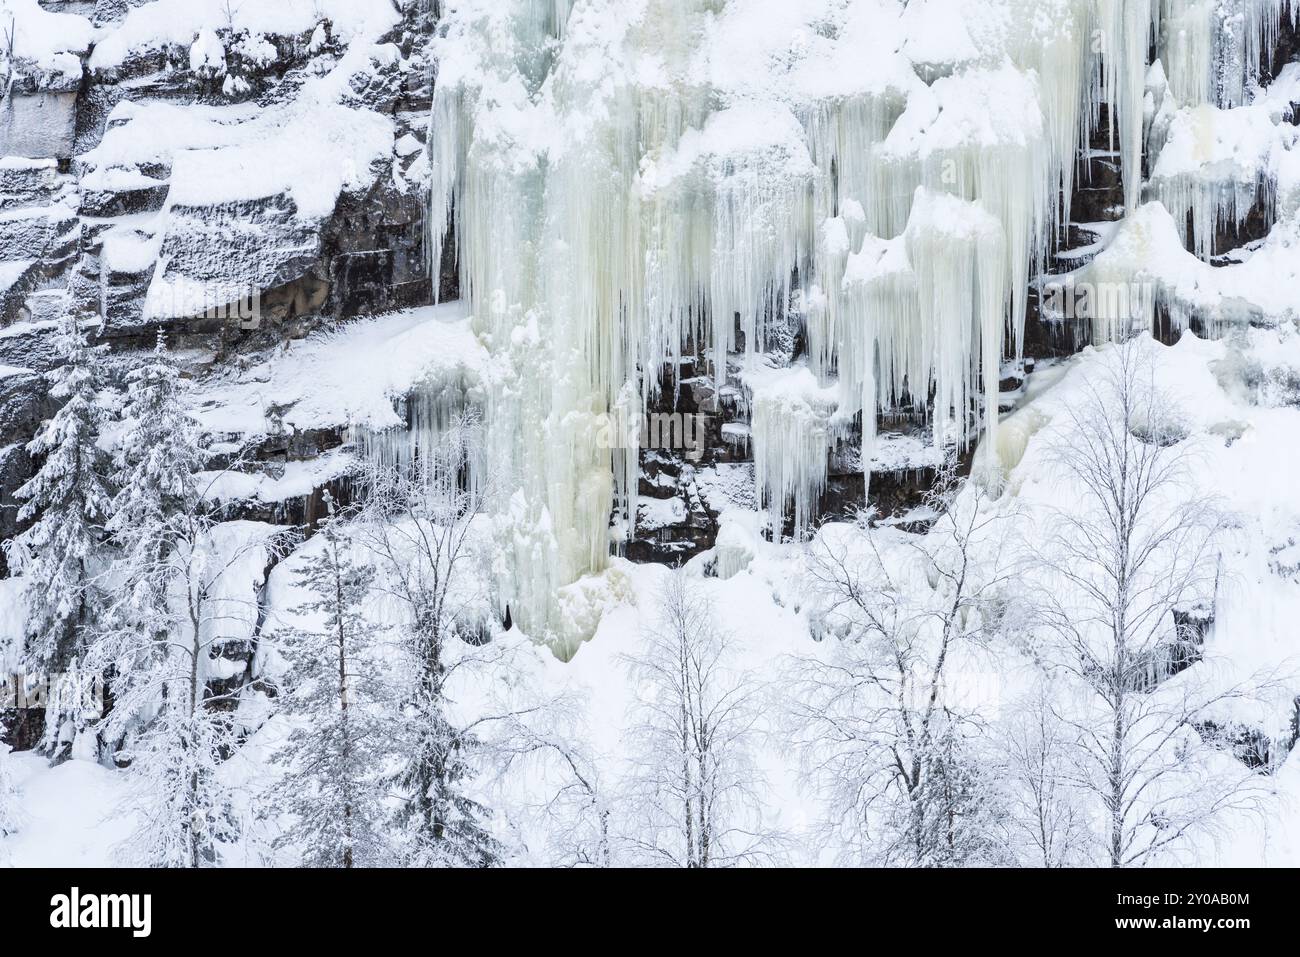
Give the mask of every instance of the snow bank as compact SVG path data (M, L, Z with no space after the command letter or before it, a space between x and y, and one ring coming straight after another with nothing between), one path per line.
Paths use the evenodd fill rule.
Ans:
M260 34L291 36L311 33L322 19L328 19L335 35L347 40L378 37L399 22L400 12L390 0L279 0L273 3L228 3L224 0L154 0L130 10L122 22L98 40L89 64L91 69L111 69L119 66L131 55L170 44L190 47L200 33L224 28Z
M81 57L90 50L94 30L89 20L80 15L48 11L38 4L38 0L0 0L0 18L7 32L12 22L14 32L13 55L20 69L35 69L73 83L79 82L82 72Z
M8 759L19 791L19 811L22 823L20 831L0 840L0 859L8 854L7 864L14 867L77 867L106 868L119 864L118 847L132 835L137 825L130 810L128 778L86 760L71 760L51 769L43 756L24 754L11 754Z
M262 436L280 429L364 428L376 431L406 426L395 410L395 402L424 384L463 378L474 380L484 371L485 355L460 307L454 304L356 321L339 329L287 344L264 362L239 374L213 379L195 394L195 415L208 433L225 435Z

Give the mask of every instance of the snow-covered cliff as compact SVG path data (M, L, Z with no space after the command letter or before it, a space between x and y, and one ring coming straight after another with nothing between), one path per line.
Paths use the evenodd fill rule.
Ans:
M697 661L698 699L741 700L723 753L740 862L1083 863L1114 857L1095 799L1110 783L1053 766L1070 797L1062 848L1042 848L1017 830L1031 729L1093 728L1111 706L1142 730L1133 777L1126 863L1300 861L1297 653L1288 625L1300 610L1293 456L1300 415L1300 3L1278 0L0 0L0 539L22 543L15 565L34 568L30 479L48 465L50 432L116 457L112 481L149 475L142 384L166 382L169 355L188 386L179 443L203 447L184 535L173 533L149 628L191 630L190 715L214 741L201 760L224 829L187 861L299 863L306 848L280 808L284 740L316 726L311 643L324 615L368 679L355 707L385 729L360 778L450 749L436 782L410 777L375 802L376 857L411 862L615 863L696 860L665 837L661 759L665 634ZM83 852L99 862L125 830L94 825L104 806L127 807L123 779L165 780L149 737L168 712L141 690L129 728L66 720L42 745L73 771L14 756L36 820L0 845L25 862ZM870 764L895 720L906 726L927 680L945 712L932 760L970 840L889 844L915 787ZM90 660L119 669L149 583L130 527L106 515L86 538L106 554L72 554L104 617L74 627ZM0 670L24 668L49 635L34 633L32 576L15 576L0 551ZM1078 455L1110 443L1152 468L1120 536ZM76 385L77 331L108 347L95 366L100 407L52 430ZM1214 822L1239 837L1226 853L1192 824L1167 848L1168 820L1195 820L1197 785L1233 781ZM419 844L435 796L470 825L455 848ZM1148 546L1121 574L1095 553L1111 535ZM40 723L21 711L4 732L24 749L41 741ZM1094 763L1084 734L1035 746ZM858 808L843 782L880 776L879 797ZM311 574L328 572L350 603L329 608ZM1162 399L1157 411L1126 393L1139 378ZM87 831L77 843L52 839L70 820ZM1106 606L1106 577L1131 589Z

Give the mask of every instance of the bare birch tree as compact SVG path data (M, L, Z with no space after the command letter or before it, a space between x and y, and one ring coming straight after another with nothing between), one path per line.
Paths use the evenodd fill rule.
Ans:
M615 818L617 802L602 773L600 762L586 743L590 735L579 719L579 700L570 696L546 702L526 715L517 713L504 720L494 747L504 781L517 773L537 783L544 791L540 797L527 803L523 810L545 834L544 854L548 865L569 868L605 868L619 865L622 858Z
M1088 829L1083 797L1074 785L1069 752L1072 739L1071 729L1057 717L1050 702L1050 688L1038 688L1036 693L1019 702L998 730L1000 793L1008 845L1019 865L1046 868L1074 867L1088 863Z
M669 578L658 604L658 618L646 633L643 651L625 658L636 696L627 737L632 770L626 783L627 819L622 822L622 838L633 857L651 865L692 868L723 867L767 861L780 849L780 836L764 828L763 779L752 758L758 735L759 686L751 676L733 668L732 638L718 626L706 596L680 572Z
M1068 411L1068 428L1053 456L1069 486L1065 504L1052 510L1050 531L1036 549L1039 566L1046 571L1041 606L1053 668L1073 678L1078 696L1052 702L1053 719L1067 724L1072 783L1089 801L1098 857L1114 867L1144 865L1180 848L1188 838L1213 833L1227 811L1252 809L1259 795L1258 780L1243 767L1210 752L1222 743L1203 730L1206 709L1252 692L1244 686L1214 689L1191 667L1202 655L1205 622L1212 618L1219 573L1219 546L1228 522L1213 502L1196 491L1190 453L1173 404L1155 385L1153 366L1140 341L1115 347L1100 377L1087 383L1083 400Z
M856 530L820 536L809 561L809 579L821 618L822 641L816 651L795 661L791 683L792 733L801 750L808 780L824 803L827 826L853 860L920 866L997 863L1001 855L990 806L995 797L975 744L985 727L980 714L960 692L963 673L1002 617L1016 566L1006 542L1009 524L1003 513L986 508L985 494L973 487L964 495L954 473L944 474L928 502L940 519L925 537L872 528L869 515L863 515ZM890 547L881 546L886 536L897 536Z

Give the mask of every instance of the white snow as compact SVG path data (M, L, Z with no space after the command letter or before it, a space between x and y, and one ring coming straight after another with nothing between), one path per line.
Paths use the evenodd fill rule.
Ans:
M320 219L332 212L341 191L362 187L373 181L371 167L391 154L393 138L391 121L373 112L310 100L264 111L247 104L220 107L178 106L163 102L122 102L110 114L108 130L101 144L78 159L96 171L131 171L144 164L171 166L169 205L198 206L262 199L284 193L292 197L299 217Z
M13 35L13 55L20 69L29 64L36 69L75 83L82 74L81 57L90 49L94 32L90 21L83 16L46 10L35 0L0 0L0 20L8 31L12 23Z
M11 867L109 867L119 863L116 851L136 827L129 808L127 777L85 760L72 760L51 769L44 758L31 754L19 753L8 756L19 791L20 830L0 841L0 860Z
M684 523L688 515L685 503L681 498L655 499L642 497L639 502L638 522L641 527L651 530Z
M99 39L90 60L90 69L103 70L118 67L132 54L139 54L167 44L190 46L198 34L231 27L255 33L290 36L312 33L324 17L331 21L335 35L349 41L357 37L376 38L398 21L399 12L389 0L279 0L273 2L227 4L224 0L154 0L130 10L122 22Z
M228 378L220 377L206 383L194 396L195 414L204 429L213 434L255 437L272 433L276 429L364 428L376 432L406 425L396 414L394 403L423 384L476 379L483 369L485 356L460 306L456 304L355 321L334 331L291 343L262 363ZM280 426L271 419L278 410Z
M335 450L322 454L308 461L285 462L278 477L266 474L233 471L200 473L199 483L207 498L226 503L240 501L273 504L306 497L333 480L348 474L356 467L355 457L347 451Z
M1225 686L1263 669L1283 674L1282 693L1229 703L1214 715L1284 741L1299 685L1291 626L1300 612L1300 333L1300 133L1286 114L1300 90L1295 64L1263 90L1253 80L1287 0L1243 0L1230 30L1215 0L462 0L446 7L431 133L433 261L441 261L444 223L455 223L465 302L371 318L287 344L254 365L211 376L192 397L205 432L242 441L320 428L343 432L350 447L262 474L207 474L213 497L273 503L308 494L365 455L408 463L467 407L482 411L488 434L483 473L503 477L480 533L492 537L499 595L519 627L498 641L525 664L520 683L582 693L588 738L611 780L627 775L627 703L638 695L619 656L642 646L667 571L610 558L611 539L687 521L684 499L638 498L638 452L608 445L609 418L639 415L689 347L709 358L719 387L738 369L751 424L726 426L727 440L753 449L754 464L701 468L690 481L721 522L715 550L687 566L737 639L744 667L778 691L788 655L813 655L820 625L806 575L807 547L781 540L789 516L797 538L865 550L869 534L893 561L919 540L895 528L815 527L832 451L862 426L864 472L934 468L981 436L974 485L1006 490L988 509L1018 509L1024 535L1041 533L1051 509L1077 494L1055 469L1051 450L1071 441L1068 416L1118 353L1108 342L1151 329L1159 306L1186 332L1173 348L1142 339L1160 385L1174 394L1197 459L1196 489L1235 513L1207 657L1194 674ZM308 81L292 106L118 104L102 144L78 160L84 189L169 188L164 211L105 232L103 265L138 274L155 262L177 209L289 197L300 220L321 220L393 155L417 159L426 146L376 113L343 105L352 74L400 55L379 41L401 14L388 0L287 0L230 7L218 0L153 0L98 36L89 67L113 71L135 54L175 45L204 76L225 71L224 26L250 31L239 52L265 62L273 35L325 46L322 16L352 45L341 68ZM1022 357L1027 291L1069 213L1075 159L1105 103L1123 180L1124 221L1097 225L1066 286L1121 287L1137 300L1090 304L1094 349L1031 374L1011 413L1000 416L999 375ZM15 862L105 864L124 821L97 816L125 802L120 776L77 760L52 770L19 756L26 828L3 843ZM1270 778L1269 829L1235 820L1227 851L1201 847L1196 861L1300 862L1300 758L1293 754ZM834 852L811 839L816 809L778 737L760 755L769 820L796 836L796 861L824 863ZM51 69L77 70L92 37L87 20L45 13L33 0L0 0L19 19L19 53ZM253 548L215 589L239 635L251 634L267 555ZM996 664L997 690L979 703L992 717L1033 679L1031 663L1009 641L959 663L973 673ZM1271 233L1218 269L1209 264L1215 231L1262 207ZM282 625L299 599L286 577L319 546L308 544L267 583L270 618ZM22 629L17 583L0 581L0 646L12 656ZM803 323L808 355L788 365L760 355L790 320ZM925 429L876 435L877 412L920 403ZM275 723L261 730L232 769L253 787ZM223 555L268 532L269 526L236 522L217 531ZM158 272L150 296L169 303L197 294ZM469 712L502 688L470 681L458 706ZM545 779L509 784L511 801L540 796ZM26 261L0 269L0 289L21 277ZM274 639L266 640L258 666L274 668ZM1150 183L1141 182L1144 137L1152 158ZM899 572L919 590L925 575L908 565Z

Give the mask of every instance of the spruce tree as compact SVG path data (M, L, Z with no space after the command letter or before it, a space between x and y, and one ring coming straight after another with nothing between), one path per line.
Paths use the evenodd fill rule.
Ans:
M159 706L151 697L164 693L151 678L168 657L170 640L175 636L176 550L185 534L183 517L195 513L201 496L196 474L206 460L194 422L183 407L184 382L160 331L155 350L126 375L127 393L122 412L124 431L117 445L115 483L120 490L112 502L107 526L117 555L112 574L116 595L93 653L97 665L114 677L115 716L111 726L118 737L137 729Z
M198 426L184 405L184 382L160 335L156 351L128 376L129 394L123 414L127 427L118 458L120 488L108 526L121 550L117 573L121 595L95 649L94 663L117 677L110 730L124 742L118 758L131 764L138 791L134 806L140 826L129 849L134 864L193 868L219 863L222 848L240 836L231 789L220 767L239 743L239 730L232 718L240 691L217 694L207 684L214 647L226 639L231 618L219 581L253 549L278 550L277 535L223 544L212 534L221 521L217 508L205 499L199 473L207 461Z
M321 532L322 553L296 572L296 584L312 596L292 611L297 619L319 622L318 627L289 629L281 635L281 650L289 665L280 706L295 726L275 760L286 772L274 790L276 811L287 811L291 822L276 841L276 846L300 848L303 865L317 867L375 866L385 863L382 789L378 776L390 749L393 715L384 718L389 696L373 658L375 629L362 610L374 587L375 568L355 560L347 533L328 498L330 516Z
M55 342L60 363L47 375L51 397L62 404L28 445L29 454L43 463L37 473L15 493L22 502L19 521L36 521L5 546L12 568L25 579L28 617L25 665L32 672L53 677L76 668L83 659L91 628L95 625L102 598L92 582L104 559L105 527L111 504L109 457L97 443L110 410L103 394L102 356L107 347L90 345L78 318L70 314L62 322ZM43 750L57 757L68 752L77 719L76 703L54 697L47 712Z
M181 531L175 518L193 512L201 499L197 473L205 466L208 457L200 442L196 423L182 404L185 384L160 332L153 354L127 376L127 398L122 417L128 427L119 447L117 481L120 490L112 504L112 516L107 526L122 549L132 601L142 613L157 609L160 598L155 587L159 563L164 561Z

